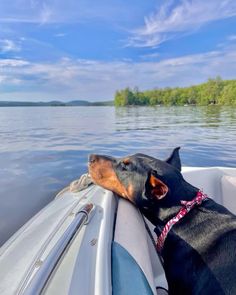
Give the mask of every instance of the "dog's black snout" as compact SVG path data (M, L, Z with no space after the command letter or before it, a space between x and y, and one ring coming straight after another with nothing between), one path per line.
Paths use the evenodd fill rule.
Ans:
M90 156L89 154L89 160L88 158L89 162L89 163L93 163L97 160L97 156L95 154L91 154Z

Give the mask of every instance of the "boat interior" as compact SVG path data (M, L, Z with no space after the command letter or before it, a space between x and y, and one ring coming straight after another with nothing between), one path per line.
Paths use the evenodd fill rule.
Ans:
M161 261L156 251L153 241L155 237L152 224L143 218L140 212L129 202L116 196L111 192L90 184L86 175L85 175L58 194L55 199L28 222L0 248L0 294L6 295L15 294L89 294L103 295L108 294L121 295L140 294L144 295L155 294L168 294L168 287ZM215 167L211 168L196 168L184 167L183 172L184 178L189 182L204 191L207 195L226 207L236 215L236 169Z
M118 281L118 290L116 294L137 294L137 290L142 290L141 294L169 294L163 290L168 290L168 286L160 258L155 250L152 240L148 234L145 226L147 222L151 233L154 233L154 228L152 224L146 220L144 221L141 215L132 204L120 198L118 206L113 247L113 259L115 259L115 266L113 270L113 284ZM210 197L227 208L236 215L236 169L212 168L184 168L183 173L184 177L188 182L201 189ZM123 259L127 261L122 261L122 251L127 251L134 261L132 267L137 268L136 272L127 267L128 253ZM139 267L145 276L136 275ZM135 282L134 285L128 287L129 280ZM155 240L155 233L153 236ZM115 257L119 255L121 257Z

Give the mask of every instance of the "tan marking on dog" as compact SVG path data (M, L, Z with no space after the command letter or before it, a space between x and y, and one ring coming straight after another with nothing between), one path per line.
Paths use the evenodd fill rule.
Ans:
M168 192L169 189L168 188L161 180L152 175L151 174L150 181L149 179L150 185L154 188L151 190L152 196L154 196L159 200L165 197Z
M127 190L128 199L133 203L134 203L134 188L132 183L129 183Z
M89 167L89 172L94 183L101 186L106 189L110 190L122 197L128 199L128 194L126 189L119 180L117 176L112 167L112 163L108 160L107 160L100 158L95 162L90 164Z
M130 158L125 158L121 161L126 165L130 164Z

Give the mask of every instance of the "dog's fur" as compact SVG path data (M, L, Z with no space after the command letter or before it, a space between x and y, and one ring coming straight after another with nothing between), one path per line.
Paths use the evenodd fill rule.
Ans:
M232 295L236 294L236 217L225 208L211 199L209 199L196 207L173 227L167 237L161 254L164 261L164 268L169 287L169 294L181 295L200 294L208 295L225 294ZM192 200L196 195L199 189L186 182L181 173L181 165L178 147L165 162L143 154L137 154L120 159L101 155L89 155L89 172L94 182L99 185L114 192L120 196L127 199L137 206L140 210L156 227L156 232L160 234L166 222L176 215L181 207L180 200Z

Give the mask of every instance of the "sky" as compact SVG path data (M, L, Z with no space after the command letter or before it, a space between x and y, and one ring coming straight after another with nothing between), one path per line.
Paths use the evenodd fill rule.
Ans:
M109 100L114 98L115 91L127 87L137 87L141 90L166 87L185 86L197 84L219 75L224 79L236 79L236 0L230 0L135 0L9 0L0 0L0 100L19 101L42 101L57 100L68 101L78 99L94 101Z

